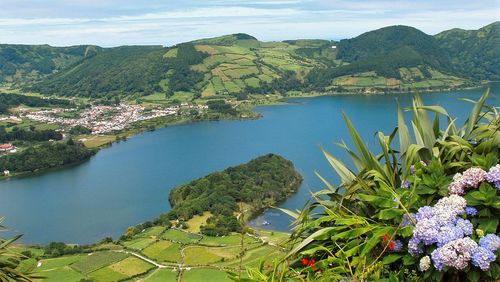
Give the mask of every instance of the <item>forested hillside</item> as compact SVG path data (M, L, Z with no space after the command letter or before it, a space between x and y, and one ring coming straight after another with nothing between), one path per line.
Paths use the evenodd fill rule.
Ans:
M183 43L168 48L159 46L129 46L110 48L101 48L90 46L59 48L40 46L0 45L0 79L25 82L23 89L49 95L113 98L172 97L178 94L193 100L234 97L240 100L249 98L253 95L274 94L285 96L291 91L299 92L364 92L408 91L413 88L431 90L474 86L481 80L494 80L500 78L499 23L494 23L476 31L469 31L454 29L432 36L412 27L402 26L391 26L368 32L351 39L346 39L339 42L324 40L289 40L281 42L262 42L247 34L235 34Z
M477 30L470 30L454 29L442 32L435 36L442 50L448 55L455 70L464 76L469 76L477 79L500 80L500 22L496 22Z
M5 82L21 82L42 77L63 69L77 62L86 57L90 57L100 51L102 48L88 45L65 47L53 47L46 45L18 45L0 44L0 83Z
M138 93L142 95L147 95L160 90L159 84L160 80L164 78L166 73L166 65L162 57L164 52L164 48L160 46L124 46L114 48L106 49L93 56L82 61L78 64L73 65L65 70L49 76L44 80L34 85L30 90L50 95L91 97L95 98L102 97L129 96Z
M302 178L291 162L278 155L269 154L257 158L245 164L229 168L221 172L214 173L181 186L171 191L169 199L173 209L166 216L168 220L187 220L196 215L201 215L205 212L209 212L213 215L207 220L208 224L202 227L202 232L209 235L223 235L233 231L238 231L240 226L236 216L240 209L238 203L245 203L245 213L251 215L265 208L278 203L297 190L301 183Z

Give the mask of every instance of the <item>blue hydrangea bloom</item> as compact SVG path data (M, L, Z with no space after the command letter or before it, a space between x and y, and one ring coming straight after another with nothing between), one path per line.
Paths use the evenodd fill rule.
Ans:
M420 207L417 213L414 218L417 222L422 220L425 219L431 219L434 214L433 208L429 206Z
M401 185L401 188L407 189L409 188L411 184L409 180L404 180Z
M461 230L465 235L471 235L473 232L473 227L472 223L468 220L460 218L458 218L455 224L455 226Z
M500 239L497 235L493 234L487 234L487 235L480 239L479 241L479 245L482 247L494 252L500 248Z
M444 263L442 259L441 255L439 251L439 247L438 249L436 249L431 253L431 257L434 265L437 270L442 271L444 267Z
M464 237L464 232L459 228L455 226L451 225L445 225L447 226L442 226L439 231L439 233L437 237L437 243L438 247L441 247L450 242Z
M464 209L466 214L471 216L475 216L477 213L477 209L473 207L465 207Z
M418 256L422 254L423 252L421 245L420 247L420 242L417 238L413 237L412 237L409 242L408 245L408 249L409 253L413 256Z
M475 249L472 254L472 264L477 267L482 268L480 269L484 271L489 269L491 262L495 262L496 258L495 254L491 251L483 247L480 246L476 248Z

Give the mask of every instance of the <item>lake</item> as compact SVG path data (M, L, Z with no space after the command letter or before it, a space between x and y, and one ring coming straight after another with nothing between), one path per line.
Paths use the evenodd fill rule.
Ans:
M377 146L376 131L382 131L388 134L396 125L396 98L402 106L410 106L413 94L385 95L352 95L289 99L287 105L259 107L255 109L264 116L259 120L237 121L209 121L173 126L142 134L103 150L83 164L31 176L0 181L0 215L7 217L4 224L14 230L25 234L22 241L28 243L46 243L52 241L64 241L70 243L91 243L108 236L118 237L130 226L152 219L161 213L169 210L168 196L170 190L176 186L218 170L249 161L257 156L272 152L279 154L292 161L305 179L298 193L280 205L285 208L300 209L309 198L310 192L325 188L314 174L315 170L333 183L337 183L337 178L322 154L320 147L324 147L342 160L347 160L347 156L334 143L342 140L349 141L348 132L342 117L342 111L349 116L370 147ZM458 98L478 99L483 89L472 90L422 94L425 104L439 104L445 106L451 115L458 116L460 125L473 105ZM267 220L271 229L287 230L290 220L287 216L275 211L268 211L256 221ZM500 106L500 83L495 83L488 104Z

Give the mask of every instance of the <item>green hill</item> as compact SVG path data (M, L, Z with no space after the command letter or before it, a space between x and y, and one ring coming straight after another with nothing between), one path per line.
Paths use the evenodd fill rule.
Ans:
M499 76L499 37L497 22L476 31L452 30L443 32L435 36L428 35L414 28L405 26L391 26L368 32L354 38L338 42L325 40L289 40L281 42L263 42L247 34L232 34L214 38L202 39L165 48L160 46L128 46L112 48L104 48L79 46L63 48L32 46L2 45L9 55L0 55L0 64L2 71L4 81L11 81L15 78L24 83L24 89L51 95L113 98L117 96L149 101L180 97L184 100L235 97L239 99L245 99L254 94L273 94L286 95L289 91L312 92L358 92L405 91L414 87L421 89L439 89L472 86L482 79L496 80ZM33 68L44 58L53 63L48 66ZM44 56L40 48L47 51L49 55ZM14 64L18 67L14 69L5 66Z
M100 51L101 47L87 45L67 47L52 47L48 45L18 45L0 44L0 83L5 82L16 82L39 78L61 70L72 64L77 62L86 57L90 57Z
M471 30L453 29L439 33L435 37L441 48L450 58L452 65L457 72L464 76L470 76L476 79L496 80L500 80L500 22L497 21L478 30Z

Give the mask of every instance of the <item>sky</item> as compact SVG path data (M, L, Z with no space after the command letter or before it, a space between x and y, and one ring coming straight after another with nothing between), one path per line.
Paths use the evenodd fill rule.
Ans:
M93 44L106 47L122 45L162 45L167 46L196 39L211 37L234 33L247 33L265 41L276 41L289 39L308 38L331 39L335 40L354 37L364 32L391 25L407 25L415 27L429 34L435 34L451 28L476 29L500 19L500 0L412 0L252 0L248 1L238 0L174 0L0 0L0 43L33 44L49 44L55 46L63 46L83 44Z

